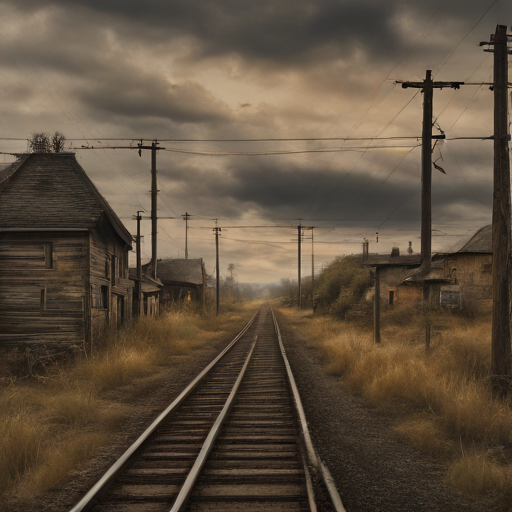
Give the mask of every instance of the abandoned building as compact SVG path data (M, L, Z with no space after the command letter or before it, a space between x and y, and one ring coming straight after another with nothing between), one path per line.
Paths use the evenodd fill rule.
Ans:
M87 350L97 332L108 327L115 328L131 315L133 282L128 279L128 252L131 248L132 237L107 202L98 191L72 153L33 153L19 156L18 160L0 173L0 346L17 346L29 344L43 344L49 347L77 347Z
M400 255L398 248L394 248L391 254L386 255L374 254L370 254L367 250L363 252L362 262L365 266L373 268L375 275L379 280L379 288L381 301L385 301L391 306L400 301L400 286L403 281L413 273L414 269L420 267L423 257L418 254L414 254Z
M159 316L160 306L160 297L163 285L159 278L155 279L146 274L141 274L141 301L140 316L155 317ZM129 276L132 281L136 282L137 278L137 268L129 268ZM133 317L138 316L139 313L138 308L137 301L134 291L133 304Z
M161 305L164 306L184 301L199 303L202 308L204 308L205 300L206 276L205 266L202 258L198 259L166 259L158 260L157 267L157 273L158 277L163 284L161 296ZM143 267L143 272L150 274L152 269L151 262Z
M432 258L431 268L428 275L420 279L414 275L414 270L421 262L421 255L400 256L396 251L394 255L381 255L363 254L363 263L378 270L380 279L380 296L382 301L388 304L418 302L423 300L423 281L430 287L430 303L432 307L440 306L450 309L470 309L484 312L492 309L492 225L487 225L478 230L469 240L460 243L451 251L435 254Z
M450 281L450 285L445 288L446 300L450 300L455 304L457 300L460 308L470 308L484 312L492 310L492 225L488 224L480 229L467 241L460 244L458 248L443 254L444 262L444 277Z

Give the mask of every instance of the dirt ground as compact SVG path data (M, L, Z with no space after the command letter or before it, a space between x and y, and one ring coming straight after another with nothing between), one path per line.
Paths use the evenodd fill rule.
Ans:
M326 374L315 351L307 347L306 341L292 329L287 328L283 317L279 317L286 349L302 398L313 440L320 456L329 468L337 485L347 512L459 512L502 512L497 497L473 499L461 496L443 484L443 467L404 444L393 431L391 422L382 412L343 390L338 378ZM221 341L187 355L171 358L169 368L161 369L141 386L140 382L117 390L111 397L123 402L133 402L133 391L144 386L145 393L137 393L137 412L113 438L110 445L100 450L95 457L75 470L59 487L28 501L11 500L0 505L1 512L62 512L70 510L99 478L152 421L210 361L228 342Z

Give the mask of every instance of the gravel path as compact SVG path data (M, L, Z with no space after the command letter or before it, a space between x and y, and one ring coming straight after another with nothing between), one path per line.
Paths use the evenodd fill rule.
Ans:
M458 495L443 484L443 468L402 443L392 431L390 422L383 413L368 405L363 400L343 391L338 378L326 374L318 356L294 330L286 327L286 318L278 314L286 349L302 398L314 443L321 457L328 466L338 487L347 512L456 512L460 511L483 512L502 512L496 499L469 500ZM147 392L138 394L136 401L136 415L126 422L112 440L112 444L100 450L97 456L76 470L58 488L30 501L16 501L0 504L0 512L68 512L112 464L137 438L149 424L229 342L224 340L185 355L171 358L169 367L160 369L152 378ZM133 403L134 384L116 391L115 397L118 401Z
M277 313L285 347L300 393L314 444L320 456L329 468L335 481L347 512L497 512L503 510L497 499L489 498L472 499L463 497L443 484L443 467L402 442L393 431L391 422L383 413L360 398L344 391L340 384L340 379L325 372L316 350L308 347L306 341L295 330L288 328L285 317Z

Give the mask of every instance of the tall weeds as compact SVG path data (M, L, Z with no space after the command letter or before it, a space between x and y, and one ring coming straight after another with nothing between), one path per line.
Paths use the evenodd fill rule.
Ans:
M104 445L119 425L131 413L131 405L117 402L106 392L138 381L135 392L144 393L144 382L141 378L151 379L158 365L166 364L171 356L187 354L203 345L233 334L234 326L242 327L255 306L247 305L238 311L211 318L204 318L192 312L169 312L156 319L142 319L114 334L107 334L97 345L102 348L85 358L38 379L27 380L5 379L0 391L0 499L7 496L30 497L53 486L63 480L72 468L90 458L100 446Z
M495 453L512 453L512 403L493 397L489 383L490 369L490 321L486 319L469 320L442 313L433 316L434 334L430 352L425 352L423 320L419 313L412 310L395 310L383 315L382 344L376 345L372 339L372 332L356 324L327 317L307 317L295 311L282 309L288 319L296 325L311 345L317 348L325 363L326 370L340 377L345 387L395 414L397 433L427 454L441 458L450 465L446 480L459 489L476 491L501 490L512 485L512 456L498 458L488 455Z

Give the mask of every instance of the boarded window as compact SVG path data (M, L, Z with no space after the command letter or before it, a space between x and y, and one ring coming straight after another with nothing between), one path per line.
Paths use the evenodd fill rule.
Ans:
M4 242L0 247L0 266L4 268L8 268L13 270L18 269L29 269L33 270L46 269L53 269L53 246L51 242Z
M43 311L47 309L47 292L46 287L44 288L42 288L40 292L40 307L41 311Z
M452 289L442 289L440 293L440 300L441 306L451 309L455 309L459 308L460 302L460 291Z
M112 255L111 260L111 277L112 283L114 286L117 282L118 273L118 266L117 257Z
M101 286L100 307L103 309L109 309L109 287L107 286Z
M45 268L48 269L52 269L53 267L53 244L51 243L44 243L45 259Z

